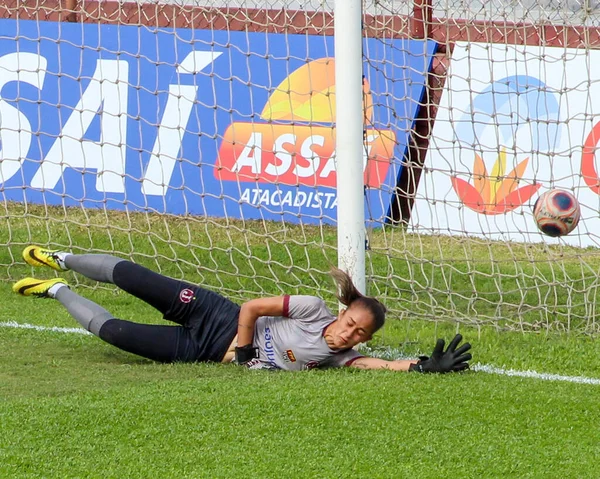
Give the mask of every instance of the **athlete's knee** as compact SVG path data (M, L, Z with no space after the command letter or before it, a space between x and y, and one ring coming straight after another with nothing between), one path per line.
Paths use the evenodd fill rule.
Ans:
M115 318L111 318L104 321L99 327L97 333L94 333L104 341L112 345L120 346L127 341L127 336L129 336L129 332L127 326L127 322Z
M123 290L128 291L137 287L141 284L144 284L144 280L148 277L158 274L145 267L127 260L121 260L115 264L112 270L112 282Z
M111 275L112 283L120 287L120 283L126 283L132 280L136 275L135 270L138 265L128 260L121 259L121 260L115 263L112 268Z
M114 318L111 314L107 312L103 312L94 316L93 316L88 325L88 330L93 334L100 337L100 332L105 324L116 318Z

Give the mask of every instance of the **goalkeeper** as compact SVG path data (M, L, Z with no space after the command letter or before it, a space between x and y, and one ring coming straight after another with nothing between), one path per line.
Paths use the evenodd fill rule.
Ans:
M250 368L265 369L299 370L320 367L347 367L442 373L467 369L471 354L467 352L471 346L467 343L458 347L462 337L457 334L444 351L444 340L438 340L432 355L415 360L388 361L364 356L352 347L369 340L384 324L386 309L377 299L361 295L347 274L336 268L331 273L339 288L338 300L347 307L336 317L327 308L324 301L318 297L294 295L254 299L239 306L221 295L192 284L166 277L129 261L105 254L74 254L29 246L23 252L24 261L33 266L47 266L59 271L72 270L90 279L113 284L149 304L162 313L164 319L174 322L179 326L141 324L115 318L104 308L72 291L63 278L41 280L26 278L15 283L12 290L25 296L54 298L59 301L84 328L108 343L128 352L159 362L194 362L198 361L235 362Z

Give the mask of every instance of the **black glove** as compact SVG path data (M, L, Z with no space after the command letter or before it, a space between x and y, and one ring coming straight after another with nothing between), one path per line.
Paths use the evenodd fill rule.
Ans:
M444 347L445 343L444 339L438 339L431 357L424 356L420 357L418 362L409 366L409 371L425 373L443 373L461 371L469 368L467 361L471 360L473 355L465 352L472 348L469 342L464 344L459 348L455 349L462 340L462 336L458 333L450 343L444 352Z
M245 364L254 359L259 357L259 350L251 344L249 344L242 347L235 347L235 362L239 364Z

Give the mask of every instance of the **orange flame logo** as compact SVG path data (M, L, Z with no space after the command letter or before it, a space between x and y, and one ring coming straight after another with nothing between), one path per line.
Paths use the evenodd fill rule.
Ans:
M496 161L489 175L482 158L476 153L473 172L474 185L457 177L452 177L452 184L455 191L465 206L479 213L487 215L495 215L509 212L522 205L532 197L542 185L540 184L527 185L519 188L518 186L527 166L529 158L525 158L507 175L505 174L506 168L506 150L501 148Z

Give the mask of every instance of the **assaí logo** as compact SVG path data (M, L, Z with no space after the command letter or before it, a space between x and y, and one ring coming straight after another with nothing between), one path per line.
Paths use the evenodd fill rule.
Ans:
M560 141L561 129L559 125L559 104L556 92L539 79L530 76L514 75L494 82L474 97L470 109L455 124L455 135L463 146L469 156L460 158L460 163L474 166L465 180L456 174L451 178L453 188L465 206L481 214L495 215L509 212L528 202L543 184L532 179L527 181L525 174L532 154L543 155L550 153ZM483 152L494 155L495 161L489 173L484 160ZM515 165L508 172L507 145L511 145Z
M335 144L335 66L333 58L322 58L307 63L290 74L271 94L260 115L263 122L234 122L225 131L219 150L215 173L217 180L252 184L241 190L241 200L251 204L261 204L333 208L337 205L335 192L314 191L314 187L324 187L335 188L337 182ZM378 189L385 180L393 154L396 139L394 131L369 128L373 119L373 101L368 81L364 79L363 96L365 131L365 150L363 156L365 185ZM257 184L313 186L312 191L283 192L278 189L261 189Z

